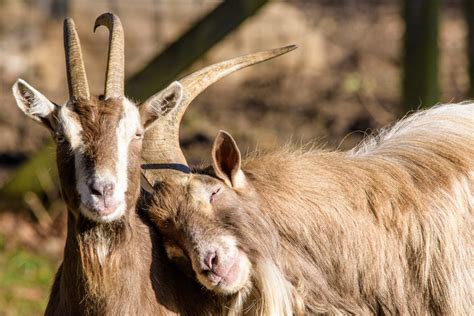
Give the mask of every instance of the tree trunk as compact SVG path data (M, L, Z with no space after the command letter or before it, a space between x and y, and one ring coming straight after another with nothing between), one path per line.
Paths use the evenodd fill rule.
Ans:
M438 78L438 28L440 0L405 0L404 5L405 32L404 41L403 103L405 112L417 109L420 105L423 107L428 107L433 105L439 101Z
M269 0L242 0L225 1L200 20L179 39L166 48L162 53L155 58L141 71L135 75L127 82L126 89L126 95L139 99L143 99L153 94L163 88L189 67L212 47L239 26L244 20L258 11Z

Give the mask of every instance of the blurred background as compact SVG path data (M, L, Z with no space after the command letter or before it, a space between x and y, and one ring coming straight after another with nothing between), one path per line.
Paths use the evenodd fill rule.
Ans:
M127 94L136 100L144 100L173 80L201 67L246 53L293 44L300 46L297 50L276 59L236 73L210 87L191 106L184 119L181 131L181 142L190 162L198 164L209 162L212 141L218 130L224 129L233 134L243 152L257 148L270 149L289 142L306 144L310 142L340 149L350 148L375 129L389 124L409 111L443 102L458 102L472 97L473 66L469 67L474 51L474 14L472 1L410 0L296 0L280 1L246 0L219 1L207 0L0 0L0 315L42 315L55 271L59 265L64 244L66 209L60 197L54 159L54 148L45 129L25 117L16 106L10 90L16 78L23 78L57 104L67 100L62 28L64 16L74 17L80 37L92 93L100 94L103 90L108 32L104 27L92 32L95 18L103 12L112 11L120 16L125 29Z

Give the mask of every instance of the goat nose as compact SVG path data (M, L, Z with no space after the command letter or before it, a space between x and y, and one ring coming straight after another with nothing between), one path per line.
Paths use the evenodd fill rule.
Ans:
M114 188L114 184L110 182L96 181L94 181L89 187L92 194L95 195L102 197L109 197L113 194Z
M208 252L204 258L204 262L203 262L205 269L211 271L218 263L218 257L216 252Z

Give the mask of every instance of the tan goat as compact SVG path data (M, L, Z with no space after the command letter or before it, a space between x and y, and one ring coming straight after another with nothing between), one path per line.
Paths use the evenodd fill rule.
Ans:
M122 25L117 17L109 12L100 16L96 21L95 28L104 24L110 31L110 38L107 71L104 96L95 97L90 95L78 37L73 21L65 19L64 31L67 72L70 100L61 106L53 103L23 80L18 80L12 88L18 105L23 112L49 129L57 145L57 163L61 184L62 194L68 206L68 227L63 262L57 273L45 315L165 315L178 313L188 315L222 314L222 307L208 291L203 291L198 283L178 272L163 254L161 239L155 232L146 215L136 207L140 189L139 185L142 138L145 128L153 123L162 114L172 115L175 103L184 100L190 101L206 87L220 78L234 71L282 54L289 49L280 49L252 54L209 67L186 77L151 97L138 108L124 96L124 42Z
M150 215L163 235L167 254L185 274L195 276L200 283L226 300L231 315L249 312L267 315L315 314L466 315L473 313L474 179L474 104L441 105L412 115L348 152L286 148L267 153L255 153L242 160L238 147L229 134L221 131L215 141L212 153L213 164L208 168L186 173L171 170L157 171L149 178L155 189ZM157 140L154 146L166 148L166 154L157 158L169 164L171 159L180 164L187 164L178 148Z

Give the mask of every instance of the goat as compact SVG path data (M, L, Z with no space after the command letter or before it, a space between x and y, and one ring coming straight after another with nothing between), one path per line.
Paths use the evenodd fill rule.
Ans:
M140 105L140 109L124 96L124 42L123 29L119 18L109 12L97 17L94 30L103 25L110 29L108 61L104 95L96 97L90 95L80 47L79 38L72 19L65 19L64 32L67 74L70 99L62 106L55 104L20 78L13 86L13 92L19 107L25 114L46 126L50 131L56 143L56 159L63 197L68 207L68 227L63 261L56 275L45 315L165 315L178 313L187 315L220 314L222 309L213 298L212 293L202 290L198 283L176 271L163 253L161 238L155 231L146 215L137 205L140 189L140 171L142 140L145 129L156 121L162 113L155 110L172 106L184 96L189 102L206 87L229 73L287 52L280 49L252 54L218 64L218 68L211 66L204 71L194 73L172 84Z
M163 236L167 255L184 274L193 276L205 287L225 299L231 315L249 312L267 315L297 315L327 313L332 314L468 315L473 312L474 278L473 274L474 148L474 104L442 105L411 115L347 152L286 147L272 152L257 152L244 159L232 137L222 130L216 137L212 151L212 166L187 173L168 170L151 179L155 193L148 213ZM182 157L180 149L175 147L174 157Z

